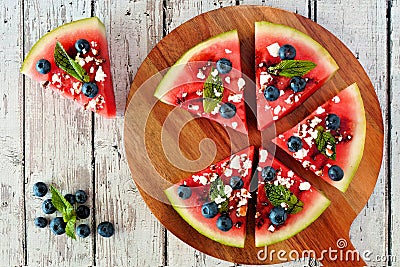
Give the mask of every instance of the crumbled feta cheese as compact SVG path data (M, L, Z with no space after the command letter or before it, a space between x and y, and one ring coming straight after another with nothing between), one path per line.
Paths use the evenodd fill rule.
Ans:
M197 105L195 105L189 104L188 107L189 110L195 110L195 111L199 110L199 106Z
M268 104L266 104L264 108L265 111L267 111L271 109L271 106Z
M206 185L208 181L208 180L205 176L199 175L193 175L192 177L194 182L198 182L203 185Z
M309 168L311 164L310 162L306 160L306 162L305 160L302 164L304 168Z
M240 199L237 205L238 207L245 206L246 205L248 201L247 198L244 198Z
M280 90L280 96L282 96L286 93L285 92L284 90Z
M300 190L302 191L306 191L310 189L311 187L310 183L308 182L302 182L299 187Z
M104 72L101 65L100 67L99 65L99 67L96 72L95 81L100 82L106 81L105 80L105 79L107 76Z
M245 86L246 83L244 79L243 78L239 78L237 83L238 85L238 87L239 91L243 90Z
M228 97L228 101L230 101L236 103L240 103L242 99L243 95L244 94L236 94L232 95L229 95Z
M224 190L225 195L228 197L230 197L233 190L231 186L229 185L225 185Z
M214 88L214 94L216 97L220 97L222 94L223 93L216 90L218 89Z
M248 169L252 168L252 161L250 159L246 159L243 164L243 168Z
M281 134L277 137L280 139L284 139L284 135Z
M325 109L320 106L319 106L316 111L316 115L317 113L319 115L324 113L325 111Z
M261 167L257 167L257 171L262 171L262 168Z
M331 148L333 148L329 145L328 145L325 150L325 154L329 157L331 157L334 153Z
M323 171L321 170L319 170L314 173L318 176L322 176L323 175Z
M289 170L287 174L287 175L289 178L293 178L294 176L294 172L290 170Z
M80 56L79 52L75 58L75 61L81 66L83 67L86 63L84 59L80 57Z
M338 103L340 103L340 97L338 96L336 96L332 98L332 101L337 104Z
M268 229L268 231L273 232L275 231L275 227L272 225L270 225Z
M231 80L231 79L228 75L226 78L225 76L225 81L226 83L230 84Z
M91 72L89 73L94 73L95 70L93 66L92 66L89 71Z
M282 109L280 105L277 105L274 109L274 111L273 111L275 115L278 115L281 111Z
M275 121L279 119L279 117L277 116L273 116L273 120Z
M94 54L95 56L98 55L98 50L97 50L93 48L92 49L93 56Z
M304 138L304 140L309 147L310 147L314 144L313 143L314 138L312 136Z
M197 78L202 80L206 78L206 77L202 70L200 68L199 71L197 74Z
M228 54L232 53L232 51L228 49L225 49L225 53Z
M247 189L243 188L242 188L240 192L240 196L244 198L251 198L251 194L250 193Z
M201 96L203 95L203 92L201 90L197 90L199 91L196 91L196 95Z
M232 122L232 124L231 124L233 129L236 129L238 125L238 123L236 122Z
M227 177L230 177L231 176L233 172L232 169L228 168L224 171L224 175Z
M88 56L84 59L86 63L88 63L94 60L94 58L90 56Z
M294 98L294 100L296 103L299 102L300 98L298 95L295 95Z
M309 129L308 132L313 139L317 139L318 135L318 131L317 130Z
M264 63L262 62L260 63L259 64L258 66L260 67L260 68L264 66Z
M259 162L263 163L266 162L268 155L268 151L264 149L261 149L259 153L260 153L260 157Z
M211 176L210 181L211 182L215 181L218 177L219 177L217 173L213 173Z
M214 201L217 205L222 203L227 199L225 198L224 198L219 195L214 199Z
M323 121L319 118L317 117L315 117L311 120L310 125L311 126L309 127L314 128L321 122Z
M278 43L274 43L272 44L268 46L267 45L267 49L269 53L272 57L277 57L279 56L279 52L280 46Z
M81 92L82 85L81 82L74 82L72 85L73 88L75 93L78 94Z
M293 157L297 159L301 159L300 160L307 156L307 155L309 151L310 150L307 150L303 148L293 154Z
M265 84L268 84L272 79L273 81L273 77L267 72L261 72L260 75L260 80L259 78L260 84L261 86Z
M236 155L234 155L232 159L231 157L230 167L231 169L235 169L237 170L241 169L241 166L240 157Z
M287 209L288 208L288 204L284 202L282 202L281 205L282 208Z
M185 98L187 96L187 92L183 92L182 94L182 98Z
M219 112L219 110L221 106L220 104L217 104L215 108L214 108L212 112L211 110L211 114L214 115L218 114Z
M216 69L214 69L211 73L212 76L215 77L219 74L218 70Z
M283 101L288 104L293 104L293 100L292 99L294 95L293 94L289 95L289 97L285 100Z

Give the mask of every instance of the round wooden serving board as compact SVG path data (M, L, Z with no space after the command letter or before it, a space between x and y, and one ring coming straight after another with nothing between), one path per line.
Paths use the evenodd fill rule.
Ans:
M130 90L125 117L124 137L127 156L132 175L146 203L154 214L166 228L183 241L200 251L227 261L248 264L270 264L288 260L298 255L290 250L296 250L301 258L303 250L313 250L318 258L322 251L330 249L338 251L337 260L326 255L320 261L331 266L360 266L365 265L362 259L352 261L350 257L345 257L346 253L355 250L349 239L350 225L366 203L373 191L381 165L383 149L383 127L381 111L374 89L367 75L357 60L345 45L329 32L314 22L299 15L282 10L258 6L236 6L219 9L200 15L185 23L163 38L150 53L139 69ZM185 222L168 203L162 191L172 184L205 167L226 157L250 144L258 147L265 144L275 134L289 129L305 117L317 107L354 82L359 86L365 106L367 125L367 133L363 157L358 170L347 192L343 194L301 167L297 162L281 151L276 151L276 156L323 192L332 202L328 209L310 226L290 239L268 247L268 253L254 246L254 197L249 210L247 235L245 248L233 248L215 242L203 236ZM257 130L255 117L248 106L249 137L227 130L218 124L204 119L193 119L188 113L157 101L153 95L155 89L162 76L159 72L174 64L186 51L200 42L218 34L234 29L238 30L241 46L241 53L243 72L254 81L254 22L264 20L293 27L309 35L325 47L336 61L340 68L336 75L302 105L289 115L277 122L274 128L262 135ZM287 254L283 256L275 254L269 255L273 251L285 250ZM253 88L249 84L246 94L251 95ZM338 245L338 240L345 240L346 246L342 243Z

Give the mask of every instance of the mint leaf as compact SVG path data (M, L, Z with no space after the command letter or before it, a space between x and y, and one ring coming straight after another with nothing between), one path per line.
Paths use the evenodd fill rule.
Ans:
M229 210L229 201L227 200L225 201L220 204L219 213L221 213L228 212Z
M318 134L316 140L315 138L315 142L317 146L318 151L324 155L328 158L334 160L336 160L336 140L332 134L331 135L330 131L326 131L322 126L318 126L316 130L318 131ZM327 148L329 144L330 148Z
M56 65L63 70L78 80L82 82L88 82L91 80L90 79L85 70L75 61L69 56L65 50L60 42L56 42L56 44L54 52L54 57Z
M300 76L301 77L308 73L309 72L317 66L316 64L310 61L304 60L283 60L280 62L275 66L271 66L267 69L270 74L277 75L292 78L296 76Z
M221 101L222 100L224 88L222 84L222 79L214 68L212 68L211 72L206 80L204 84L203 93L203 106L204 112L209 113L213 111ZM213 74L217 74L214 77Z
M65 232L66 230L66 235L76 240L75 232L75 228L76 218L75 216L73 217L67 222Z
M291 214L295 214L299 212L303 209L304 203L299 200L286 186L280 185L276 185L268 183L266 183L265 186L266 195L273 206L281 206L282 203L285 203L287 206L287 213Z
M75 215L76 218L76 214L75 211L72 207L70 208L66 208L65 213L64 211L63 216L64 222L67 222L71 220Z
M227 197L224 191L225 186L223 182L220 177L218 177L212 182L211 183L210 190L209 194L211 201L216 201L214 200L220 196L221 198L225 198Z

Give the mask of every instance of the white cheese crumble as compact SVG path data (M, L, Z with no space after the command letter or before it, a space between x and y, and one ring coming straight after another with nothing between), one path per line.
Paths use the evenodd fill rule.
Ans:
M228 49L225 49L225 53L228 54L232 53L232 51Z
M52 75L52 82L53 84L59 82L57 83L61 83L61 79L59 75L55 73L55 74Z
M197 90L199 91L196 91L196 95L201 96L203 95L203 92L201 90Z
M282 96L286 93L285 92L284 90L280 90L280 96Z
M224 174L226 177L230 177L233 173L232 169L227 168L224 172Z
M272 44L268 46L267 45L267 49L269 53L272 57L277 57L279 56L279 52L280 46L278 43L274 43Z
M297 159L301 159L300 160L307 156L307 155L309 151L310 150L307 150L303 148L293 154L293 157Z
M275 231L275 227L272 225L270 225L268 229L268 231L273 232Z
M299 102L300 98L298 95L295 95L294 100L296 103Z
M197 105L190 105L192 104L188 105L188 109L191 110L195 110L195 111L199 110L199 106Z
M75 60L79 65L83 67L86 63L84 59L80 57L80 54L78 53L75 59Z
M219 177L217 173L213 173L211 176L210 181L211 182L215 181L218 177Z
M208 181L209 180L205 177L200 175L193 175L192 177L194 182L198 182L203 185L206 185Z
M280 139L284 139L284 135L281 134L277 137Z
M214 200L216 204L220 204L222 203L227 199L225 198L224 198L219 195L214 199Z
M218 70L216 69L214 69L211 73L212 76L215 77L219 74Z
M273 79L271 75L267 72L261 72L260 75L260 79L259 77L260 84L261 86L265 84L267 84Z
M277 116L273 116L273 120L275 121L279 119L279 117Z
M82 84L79 82L74 82L72 85L75 93L78 94L81 92Z
M287 174L287 175L289 178L293 178L294 176L294 172L290 170L289 170Z
M310 183L308 182L302 182L299 187L300 190L302 191L306 191L310 189L311 187Z
M206 78L206 77L202 70L200 68L199 71L197 74L197 78L202 80Z
M93 48L92 49L93 56L94 54L95 56L98 55L98 50L97 50Z
M92 66L89 71L91 72L89 73L94 73L95 70L93 66Z
M226 83L230 84L231 80L231 79L228 75L226 78L225 76L225 81Z
M324 113L325 111L325 109L320 106L319 106L316 111L316 115L317 113L319 115Z
M338 103L340 103L340 97L338 96L336 96L332 98L332 101L337 104Z
M268 151L264 149L261 149L259 153L260 153L260 157L259 162L263 163L266 162L268 155Z
M243 78L239 78L237 83L239 91L240 91L244 89L246 83L244 79Z
M218 89L214 88L214 94L216 97L220 97L222 94L223 93L216 90Z
M86 63L88 63L94 60L94 58L90 56L88 56L84 59Z
M212 113L210 114L215 115L219 113L219 110L221 106L220 104L217 104L213 111L210 112Z
M97 43L95 41L91 41L91 46L93 47L97 47Z
M231 159L230 166L231 169L235 169L237 170L241 169L241 164L240 157L236 155Z
M292 99L294 95L293 94L289 95L289 97L285 100L283 101L288 104L293 104L293 100Z
M277 105L274 109L274 114L277 115L281 112L282 108L280 105Z
M317 139L318 135L318 131L317 130L309 129L308 132L313 139Z
M231 186L229 185L225 185L224 190L225 195L229 198L230 197L233 190Z
M314 128L321 122L323 121L319 118L317 117L315 117L311 120L310 125L311 126L309 127Z
M307 144L310 148L311 147L313 143L314 138L311 136L310 137L304 138L304 140Z
M99 65L99 67L96 72L95 81L100 82L106 81L105 80L105 79L107 76L104 72L101 65L100 67Z
M233 129L236 129L238 125L238 123L236 122L232 122L232 124L231 124Z
M229 95L228 97L228 101L229 101L236 103L240 103L242 99L243 95L241 94L236 94L232 95Z
M306 162L305 160L302 164L304 168L309 168L311 164L310 162L306 160Z
M243 168L248 169L252 168L252 161L250 159L246 159L243 164Z
M183 92L182 94L182 98L185 98L187 96L187 92Z

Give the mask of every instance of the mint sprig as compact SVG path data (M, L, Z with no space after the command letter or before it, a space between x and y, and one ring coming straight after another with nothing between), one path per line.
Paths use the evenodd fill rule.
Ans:
M90 78L87 74L85 70L76 61L71 58L65 50L60 42L56 42L56 44L54 52L54 57L56 65L63 70L78 80L82 82L89 82Z
M323 126L319 126L315 129L318 131L317 139L316 137L315 142L317 146L318 151L324 155L328 158L334 160L336 160L336 140L332 134L331 135L330 131L326 131ZM331 155L328 155L326 150L328 145L330 145L332 153Z
M222 100L224 88L222 84L222 80L219 74L219 72L217 75L213 76L213 74L215 70L213 67L204 84L203 93L203 106L204 112L209 113L213 111Z
M50 191L52 195L52 203L57 210L62 213L63 219L65 223L66 221L66 234L73 239L76 239L75 232L76 215L75 211L73 207L64 197L64 196L60 194L60 192L51 185L50 186Z
M219 177L212 182L211 183L209 195L211 201L216 201L214 200L220 196L221 198L225 198L225 201L219 204L219 213L229 212L229 201L227 195L226 195L224 190L225 188L225 186L221 178Z
M317 66L316 64L310 61L304 60L283 60L274 66L269 66L268 71L270 74L282 76L286 77L291 78L298 76L302 77L303 76L312 70Z
M266 195L271 203L274 207L281 206L283 202L287 205L287 213L291 214L295 214L299 212L303 209L304 203L297 198L286 186L280 185L276 185L268 183L266 183L265 186Z

